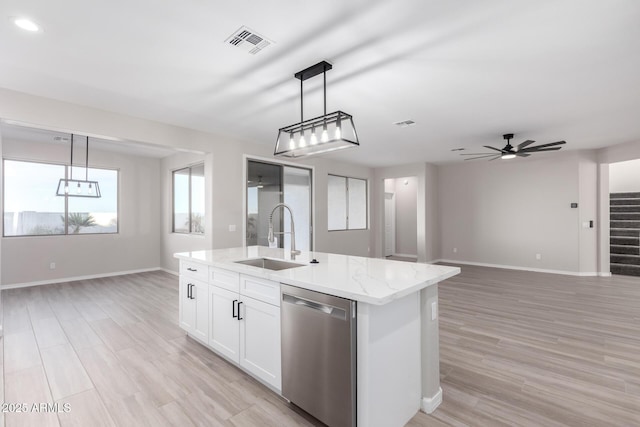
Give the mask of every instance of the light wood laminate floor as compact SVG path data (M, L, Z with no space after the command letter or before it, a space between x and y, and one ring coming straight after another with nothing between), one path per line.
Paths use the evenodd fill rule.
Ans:
M5 403L69 403L70 413L5 413L5 426L306 426L319 424L239 370L189 338L177 327L178 301L177 278L162 271L3 291L5 337L0 362ZM462 266L462 274L439 285L441 373L444 402L431 416L419 412L410 422L409 426L635 426L640 425L640 279L617 276L610 278L582 278L487 268Z

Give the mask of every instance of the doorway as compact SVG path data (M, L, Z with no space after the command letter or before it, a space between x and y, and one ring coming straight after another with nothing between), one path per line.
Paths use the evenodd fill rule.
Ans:
M417 177L403 177L401 178L389 178L384 180L384 231L385 239L384 256L392 259L417 260L417 233L418 217L417 213L418 181Z
M312 220L312 170L305 168L273 163L266 161L247 159L246 206L246 237L245 241L247 246L269 246L268 238L269 218L274 207L279 203L285 203L291 208L295 225L296 235L295 248L304 251L309 251L313 249ZM278 209L273 214L273 225L277 240L277 247L287 249L291 248L291 234L277 234L283 231L290 231L291 227L290 217L286 209Z
M640 166L640 159L609 164L609 186L608 190L609 214L609 249L610 273L631 276L640 276L640 174L638 170Z

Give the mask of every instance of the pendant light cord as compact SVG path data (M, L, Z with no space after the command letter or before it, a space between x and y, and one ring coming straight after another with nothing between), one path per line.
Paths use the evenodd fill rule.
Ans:
M327 112L326 93L326 68L324 72L323 70L324 90L324 116L326 116Z
M88 139L89 137L87 135L86 140L86 150L85 169L85 181L88 181Z
M300 109L301 111L301 123L300 121L301 125L304 120L303 119L303 79L300 79L300 89L301 97L300 95L301 101Z
M71 134L71 155L70 174L70 179L73 180L73 154L74 138L74 134Z

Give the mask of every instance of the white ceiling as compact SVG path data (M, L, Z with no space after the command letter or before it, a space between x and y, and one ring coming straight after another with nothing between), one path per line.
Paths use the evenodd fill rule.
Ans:
M70 149L71 143L71 135L70 133L19 125L17 124L0 122L0 129L3 139L32 143L41 143L61 145ZM168 156L178 151L167 147L136 142L112 139L107 139L91 136L89 139L89 150L107 151L145 157L162 158ZM74 135L74 147L79 149L84 153L87 135Z
M461 147L478 152L484 144L503 146L501 134L513 131L515 144L529 138L544 143L566 139L565 150L601 147L640 139L640 2L636 0L556 0L534 1L492 0L352 0L282 0L249 2L120 0L97 2L78 0L3 0L0 7L0 86L29 93L192 128L224 134L272 146L279 128L299 121L299 83L292 74L325 59L335 66L328 74L328 111L339 109L353 115L362 146L330 156L372 166L393 165L420 161L447 162L461 159L451 149ZM243 24L276 42L255 56L224 43L225 39ZM305 119L322 113L320 77L305 82ZM34 35L14 27L10 16L29 16L45 29ZM408 119L418 122L414 127L398 128L391 123Z

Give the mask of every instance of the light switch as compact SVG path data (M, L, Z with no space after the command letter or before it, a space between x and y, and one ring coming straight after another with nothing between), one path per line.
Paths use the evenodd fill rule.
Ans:
M236 230L236 225L229 225L228 228L229 232L235 232Z

